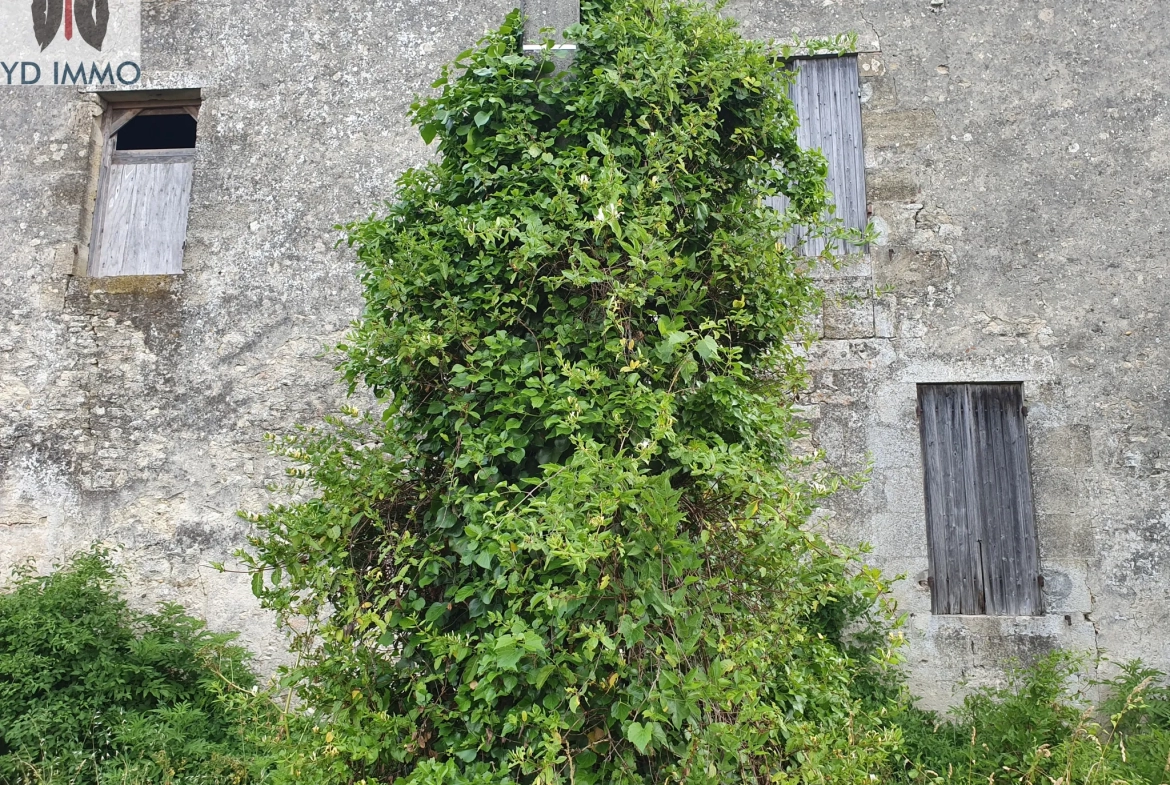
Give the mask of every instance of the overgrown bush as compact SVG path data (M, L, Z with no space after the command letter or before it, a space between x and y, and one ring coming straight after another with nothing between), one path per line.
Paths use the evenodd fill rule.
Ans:
M210 633L176 606L166 606L157 614L136 613L115 593L117 574L105 552L93 551L77 556L49 576L38 576L28 569L17 572L12 587L0 595L0 783L245 783L252 752L240 733L246 717L222 699L227 683L244 690L255 683L243 650L229 644L233 636Z
M1123 667L1120 676L1106 682L1082 682L1091 690L1081 691L1073 688L1084 659L1059 651L1026 668L1011 670L1006 687L980 689L965 698L949 719L908 707L895 712L905 737L903 781L911 783L1025 783L1029 785L1154 785L1170 782L1170 687L1165 684L1163 674L1133 662ZM1086 694L1101 689L1106 697L1099 706L1093 706Z
M800 429L792 405L804 382L801 324L819 299L804 260L781 241L794 222L827 234L823 157L800 149L780 53L739 36L733 24L702 3L683 0L584 1L577 58L559 78L545 60L521 53L516 14L438 80L439 95L415 105L412 116L427 141L438 139L438 161L405 173L387 213L347 227L361 267L367 309L343 348L347 381L373 390L386 407L380 418L340 418L279 443L314 497L255 517L254 587L266 605L296 624L302 664L289 678L315 715L295 729L283 776L299 782L504 783L602 783L869 782L896 744L880 694L890 656L883 580L846 548L829 544L805 524L811 512L841 481L791 450ZM775 194L788 197L787 213L763 203Z

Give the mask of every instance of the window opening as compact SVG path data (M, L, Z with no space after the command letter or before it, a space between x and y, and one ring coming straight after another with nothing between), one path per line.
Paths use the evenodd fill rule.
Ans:
M1042 586L1031 487L1022 385L1018 383L922 384L918 386L919 418L924 464L924 483L933 614L1042 615Z
M165 90L152 100L134 100L138 97L127 93L104 96L108 102L103 125L104 146L91 237L88 273L93 277L140 275L172 275L181 273L198 127L198 99L170 100Z
M197 120L186 112L179 114L164 114L136 115L116 132L116 149L120 151L170 149L194 149L196 140Z
M801 148L822 150L828 165L826 188L830 193L835 206L835 215L847 229L864 230L868 223L858 64L856 55L793 58L789 65L795 72L789 92L799 119L797 137ZM787 245L800 248L805 255L817 257L827 244L825 238L809 237L806 227L793 227L787 238ZM787 199L778 197L770 200L771 205L782 210L787 208ZM864 249L846 245L844 252L858 252Z

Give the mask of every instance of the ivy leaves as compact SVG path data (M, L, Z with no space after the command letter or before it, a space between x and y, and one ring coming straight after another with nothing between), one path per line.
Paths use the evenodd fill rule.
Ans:
M805 531L801 524L840 480L791 452L799 431L792 405L805 380L799 352L803 320L819 300L805 260L780 242L793 221L815 226L824 209L823 164L797 145L785 73L768 47L743 39L728 20L690 0L608 0L584 4L577 58L564 74L520 50L516 14L434 83L439 94L415 102L411 117L439 154L434 164L404 173L388 212L346 227L360 264L367 308L346 342L345 379L371 389L386 406L382 418L337 419L281 443L317 496L260 515L254 565L283 572L258 591L267 605L301 625L298 692L336 736L330 747L303 751L300 774L429 782L729 783L800 777L807 760L836 760L816 776L860 782L889 746L880 717L867 715L850 686L881 663L882 586L851 554ZM762 200L780 193L808 210L777 213ZM879 645L860 647L855 631L870 629Z
M637 722L630 722L626 727L626 737L635 747L640 754L645 754L654 736L654 732L657 727L657 723L650 723L644 724Z

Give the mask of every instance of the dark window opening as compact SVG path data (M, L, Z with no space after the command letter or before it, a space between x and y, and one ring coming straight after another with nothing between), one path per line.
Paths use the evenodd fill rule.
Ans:
M1022 385L1017 383L971 384L919 384L919 418L924 462L926 514L933 614L1039 615L1043 613L1042 587L1031 488Z
M193 149L196 144L197 121L189 114L185 112L181 114L158 114L140 115L135 117L118 130L116 151L173 149Z

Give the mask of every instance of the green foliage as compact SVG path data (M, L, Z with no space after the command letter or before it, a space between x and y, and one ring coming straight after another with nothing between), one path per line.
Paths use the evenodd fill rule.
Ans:
M243 689L255 683L242 650L228 644L233 636L212 634L176 606L165 606L157 615L132 612L113 590L117 576L105 552L97 550L77 556L52 575L40 578L27 569L17 572L12 589L0 595L0 781L7 783L239 783L247 781L246 749L239 734L241 718L220 699L228 681Z
M381 419L350 414L278 442L312 497L260 514L252 559L257 594L297 630L302 663L287 679L315 715L293 719L283 776L296 782L509 783L605 783L867 782L898 742L875 692L892 660L884 582L850 550L830 544L805 525L810 514L842 481L791 450L800 430L792 405L804 382L801 324L819 299L807 266L781 239L795 222L827 235L824 158L799 148L785 70L768 46L746 40L705 4L680 0L584 2L577 58L563 74L520 52L517 13L434 83L440 94L415 104L412 117L427 141L438 140L437 162L405 173L387 213L347 227L361 265L367 309L344 346L346 381L370 388L386 406ZM789 212L776 212L762 200L782 193Z
M1006 687L979 689L967 697L949 720L912 708L903 708L895 715L903 731L905 764L900 780L909 783L1024 783L1028 785L1125 785L1153 785L1170 782L1170 687L1158 682L1164 675L1135 663L1126 664L1117 679L1087 684L1105 691L1106 698L1098 708L1069 687L1083 665L1082 658L1059 651L1028 667L1011 670Z

